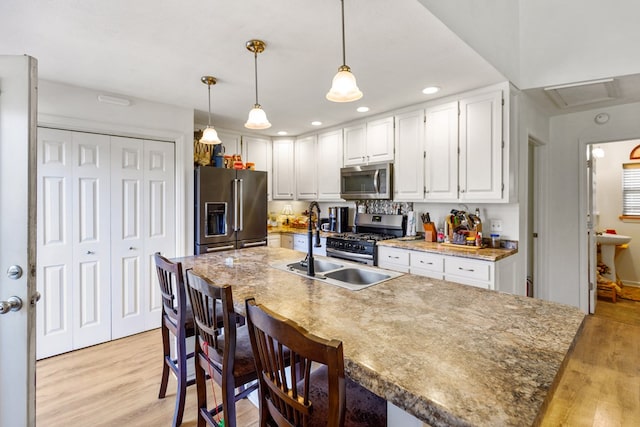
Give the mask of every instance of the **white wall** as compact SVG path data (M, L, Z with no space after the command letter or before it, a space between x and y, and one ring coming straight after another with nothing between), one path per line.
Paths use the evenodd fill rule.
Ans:
M605 154L603 158L599 158L595 160L596 204L595 209L599 214L596 225L596 230L601 231L608 229L615 229L618 234L629 235L632 239L627 249L618 250L615 260L616 266L616 272L622 281L627 284L640 285L640 266L638 262L640 258L640 221L624 221L619 218L622 212L622 163L638 163L629 159L629 153L640 144L640 140L632 140L598 145L603 149Z
M550 139L547 156L548 163L546 192L549 200L549 218L548 273L551 280L548 289L550 300L570 304L585 309L587 296L585 284L586 258L582 259L580 254L585 250L587 244L584 240L585 226L580 219L584 214L581 204L580 190L581 162L581 148L587 143L633 139L640 139L640 102L625 105L555 117L551 118ZM610 116L609 123L602 125L595 124L593 117L600 112L607 112Z
M176 146L176 228L177 232L176 255L193 254L193 130L193 110L117 95L132 100L129 107L100 103L97 99L98 94L108 94L96 90L71 86L49 81L40 80L38 86L38 125L58 128L168 141L174 141Z

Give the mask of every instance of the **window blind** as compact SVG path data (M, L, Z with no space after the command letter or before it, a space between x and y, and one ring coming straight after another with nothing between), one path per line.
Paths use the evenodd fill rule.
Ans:
M627 163L623 165L623 210L622 215L629 216L640 216L640 163Z

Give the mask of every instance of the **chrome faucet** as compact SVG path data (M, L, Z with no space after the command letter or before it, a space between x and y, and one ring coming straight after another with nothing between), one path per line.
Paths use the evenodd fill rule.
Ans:
M308 225L308 251L307 256L305 260L307 269L307 275L311 277L315 276L315 268L313 254L313 247L321 247L320 238L320 214L321 210L317 201L312 201L309 206L308 210L309 214ZM316 233L315 244L313 244L313 224L312 215L314 206L317 210Z

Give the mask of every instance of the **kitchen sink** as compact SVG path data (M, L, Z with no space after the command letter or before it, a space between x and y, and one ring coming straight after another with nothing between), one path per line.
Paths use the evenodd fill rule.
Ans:
M352 285L369 285L383 281L391 277L387 274L380 273L374 271L366 270L359 268L345 268L327 273L324 277L337 280L342 282L346 282Z
M403 273L385 270L344 261L337 263L330 258L319 257L314 259L315 272L315 276L311 277L306 275L306 265L302 261L273 264L270 266L284 271L335 286L337 286L351 290L360 290L403 275Z
M342 266L344 265L317 259L314 259L314 269L316 273L321 273L329 271L344 267ZM306 263L302 261L291 263L292 264L287 264L287 268L298 270L306 273L307 269Z

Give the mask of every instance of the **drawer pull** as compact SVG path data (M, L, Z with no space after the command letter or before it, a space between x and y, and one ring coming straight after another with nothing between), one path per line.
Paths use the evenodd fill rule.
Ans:
M400 259L399 258L398 256L394 256L388 255L388 258L396 259Z
M476 271L473 269L467 269L460 267L457 268L462 271L472 272Z
M421 260L420 263L426 264L429 265L433 265L433 262L425 262Z

